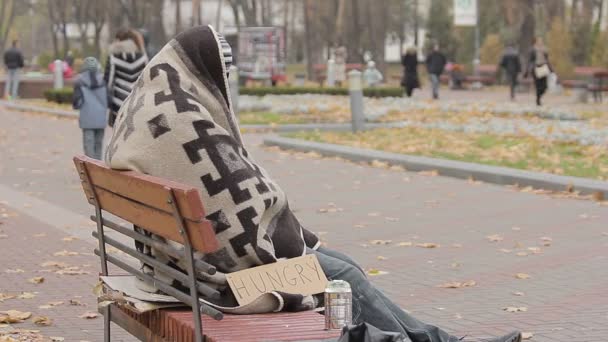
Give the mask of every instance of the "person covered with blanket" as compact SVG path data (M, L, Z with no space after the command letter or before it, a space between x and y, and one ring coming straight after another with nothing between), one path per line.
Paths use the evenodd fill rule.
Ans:
M135 84L132 92L119 112L113 134L105 155L105 161L113 169L132 170L198 187L208 216L214 227L220 246L219 251L203 255L196 252L195 256L217 267L219 273L205 280L222 292L222 299L208 303L227 313L253 313L309 310L321 304L316 297L272 292L245 306L238 306L227 284L224 274L307 254L315 254L328 279L341 279L350 283L353 293L353 320L355 324L365 322L385 331L401 333L412 341L448 342L460 340L437 327L420 322L391 301L367 279L365 272L350 258L338 252L320 246L319 239L300 224L289 206L285 193L263 168L255 161L245 148L231 104L228 87L227 71L232 58L230 46L211 26L201 26L186 31L175 37L150 61ZM184 261L174 259L150 248L139 246L159 260L185 270ZM521 333L516 332L491 341L512 342L520 341ZM157 291L152 285L140 282L139 287L148 291ZM155 273L155 276L174 284L174 280L166 275ZM144 272L156 272L151 267L145 266Z

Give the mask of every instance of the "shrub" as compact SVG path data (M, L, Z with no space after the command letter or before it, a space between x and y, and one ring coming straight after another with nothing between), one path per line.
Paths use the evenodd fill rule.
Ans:
M504 49L504 46L498 34L489 34L484 41L480 49L480 56L481 64L490 64L494 65L500 62L500 59Z
M333 95L348 95L350 91L346 88L332 87L325 88L319 87L243 87L239 90L242 95L262 96L269 95L285 95L308 94ZM376 88L365 88L363 91L365 97L401 97L403 93L402 88L396 87L378 87Z
M69 104L72 103L73 93L73 88L62 88L60 89L51 89L44 92L45 99L50 102L54 102L62 104L65 103Z

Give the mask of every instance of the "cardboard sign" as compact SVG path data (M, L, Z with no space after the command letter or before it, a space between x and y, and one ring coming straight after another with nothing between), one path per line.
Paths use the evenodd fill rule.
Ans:
M305 256L284 260L277 262L227 274L226 275L228 283L240 305L245 305L253 301L261 295L268 292L277 291L293 294L311 295L324 292L328 281L315 255L307 255Z

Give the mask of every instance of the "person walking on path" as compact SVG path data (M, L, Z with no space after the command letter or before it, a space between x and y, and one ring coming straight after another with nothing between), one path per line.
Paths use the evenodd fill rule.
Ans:
M530 52L525 76L527 77L531 74L533 78L536 91L536 103L538 107L542 105L541 99L547 89L547 83L548 77L552 72L552 68L549 59L547 50L541 37L537 37L534 46Z
M500 62L500 67L504 69L506 75L510 86L510 96L511 100L515 100L515 90L517 83L518 76L521 71L521 65L519 55L516 49L511 45L506 47Z
M439 45L435 44L431 53L427 56L426 61L427 70L429 74L431 82L432 88L432 93L433 99L439 99L439 94L440 76L443 72L445 68L447 61L445 55L439 51Z
M86 156L100 160L102 156L102 146L106 121L106 116L108 105L107 89L100 68L99 62L93 57L87 57L83 63L82 69L74 83L73 108L80 110L79 121L79 125L83 133L83 148Z
M104 74L104 79L107 85L108 91L110 113L108 119L109 126L113 127L115 122L116 116L122 105L131 92L140 74L148 62L148 57L145 48L143 38L137 31L129 29L122 29L117 32L115 41L109 46L109 55Z
M417 51L415 47L411 47L407 49L406 54L402 56L401 62L403 66L404 72L402 79L401 84L405 89L407 97L411 97L415 89L420 87L418 72L418 58Z
M15 99L18 97L19 79L19 75L20 71L24 66L24 60L23 56L21 52L17 46L19 41L14 40L11 47L5 52L4 57L4 62L7 72L7 77L5 83L5 88L4 97L10 99Z

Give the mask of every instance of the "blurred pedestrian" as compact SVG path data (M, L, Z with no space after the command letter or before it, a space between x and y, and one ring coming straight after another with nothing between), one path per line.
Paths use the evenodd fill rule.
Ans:
M433 51L427 56L426 61L427 70L429 74L431 82L433 99L439 99L439 94L440 76L443 72L447 61L445 55L439 51L439 45L435 44L433 47Z
M411 97L413 93L413 90L420 87L420 85L417 66L418 66L418 58L417 51L415 47L410 47L402 57L401 62L403 66L404 72L401 82L401 84L405 89L407 97Z
M68 50L66 56L64 60L67 64L69 67L73 67L75 58L74 60L73 52L70 50Z
M515 90L517 86L518 75L521 71L521 65L519 55L517 51L514 46L510 45L505 48L505 49L500 62L500 67L504 69L506 75L510 86L510 96L511 100L515 100Z
M346 80L346 71L347 49L343 46L338 46L334 51L334 80L338 86L342 86L342 85Z
M548 77L552 72L552 68L549 59L547 50L541 37L537 37L534 46L529 55L525 76L527 77L531 74L533 78L536 91L536 103L538 107L542 105L541 99L547 89L547 83Z
M21 52L18 48L18 41L13 39L12 46L4 54L4 62L7 73L5 84L5 88L4 97L8 99L16 99L18 96L19 83L20 79L19 79L21 70L24 66L24 60L23 56Z
M367 66L364 72L363 73L363 78L365 82L365 85L369 87L374 87L382 83L383 79L384 79L382 73L377 69L374 61L371 60L367 62Z
M109 126L113 127L118 112L124 101L130 94L140 74L148 62L148 57L144 45L143 37L139 32L129 29L120 29L115 36L115 40L109 47L109 56L106 65L104 76L107 85L109 100L110 113L108 119Z
M83 148L86 156L100 160L102 156L102 146L104 131L106 124L107 104L108 98L106 85L103 78L98 61L93 57L87 57L83 62L82 68L74 84L73 108L80 110L79 121L79 125L83 133Z

